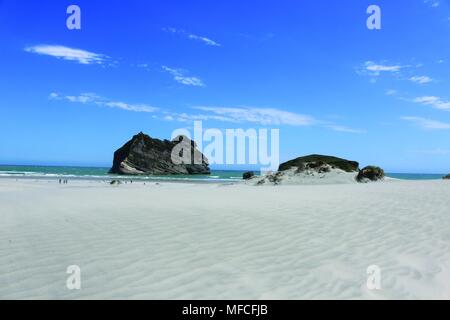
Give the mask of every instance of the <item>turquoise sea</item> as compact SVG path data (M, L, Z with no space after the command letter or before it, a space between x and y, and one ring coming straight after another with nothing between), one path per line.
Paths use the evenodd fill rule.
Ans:
M211 175L180 175L158 176L132 176L109 174L108 172L110 168L104 167L84 167L62 166L34 166L0 165L0 178L5 177L12 178L33 178L37 179L50 178L60 179L58 178L75 179L93 179L97 180L114 179L120 179L127 180L131 179L136 180L159 180L179 181L222 182L241 180L244 171L238 171L212 170Z
M211 175L196 175L190 176L182 175L160 176L128 176L109 174L108 172L109 168L103 167L83 167L61 166L34 166L0 165L0 177L29 178L34 178L38 179L47 178L53 178L57 179L61 178L74 179L97 179L101 180L110 179L121 179L146 180L161 180L180 181L225 182L241 180L243 171L212 170ZM408 180L428 180L441 179L445 174L390 173L389 173L386 175L392 178Z

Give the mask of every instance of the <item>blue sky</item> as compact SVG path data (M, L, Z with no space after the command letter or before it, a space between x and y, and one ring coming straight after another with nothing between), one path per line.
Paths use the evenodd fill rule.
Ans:
M311 153L331 154L359 161L362 165L377 164L392 172L450 172L450 2L445 0L350 1L346 0L282 1L167 1L50 1L0 0L0 109L2 117L0 129L0 164L38 164L110 166L114 151L136 133L143 131L156 138L169 138L174 129L192 126L193 119L202 118L204 127L219 128L280 128L280 161ZM380 5L382 15L382 30L370 30L366 27L367 7L372 4ZM68 30L66 26L67 6L75 4L81 8L81 30Z

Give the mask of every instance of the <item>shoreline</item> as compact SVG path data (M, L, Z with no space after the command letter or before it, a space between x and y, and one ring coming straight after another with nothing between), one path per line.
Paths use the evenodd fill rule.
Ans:
M71 181L88 181L109 183L114 180L124 181L133 181L134 184L139 182L146 183L158 182L161 183L165 182L170 183L216 184L244 184L249 180L245 180L241 177L225 178L221 178L215 175L195 178L195 176L180 177L168 176L127 176L123 175L111 176L98 176L54 175L44 174L40 175L10 174L1 174L0 170L0 180L30 180L57 181L60 179L65 179ZM385 181L397 180L402 181L438 181L443 180L444 175L436 174L394 174L386 173ZM304 185L309 185L309 183L305 183ZM262 177L258 175L255 177ZM417 178L413 179L415 175ZM311 183L312 185L317 183Z
M117 177L90 177L58 176L54 177L42 176L20 176L16 177L12 176L0 176L0 180L22 180L27 181L31 180L38 181L58 182L59 179L63 179L68 180L73 182L77 181L94 182L109 184L110 182L115 180L119 180L123 182L128 182L133 181L133 184L146 183L150 184L153 183L178 183L183 184L187 183L198 184L240 184L244 183L244 180L235 179L231 179L227 180L217 178L203 179L194 179L188 178L184 179L180 178L164 178L156 177L142 178L130 176L125 177L121 176Z

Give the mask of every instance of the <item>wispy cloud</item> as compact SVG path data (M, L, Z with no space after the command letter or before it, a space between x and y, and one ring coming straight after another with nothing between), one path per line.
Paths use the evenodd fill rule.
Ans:
M372 76L378 76L382 74L383 73L396 73L400 71L400 70L405 67L397 64L393 65L380 63L376 63L372 61L367 61L366 63L365 61L363 68L359 70L362 73L368 74Z
M450 101L448 101L444 100L439 97L435 96L423 96L413 99L413 102L425 105L427 105L431 106L436 109L443 110L450 110Z
M204 121L213 120L223 122L230 122L232 123L237 122L233 119L228 117L218 115L210 114L190 114L184 113L168 112L164 112L165 115L162 118L163 120L170 121L186 122L199 120Z
M206 112L210 112L229 119L234 122L247 122L256 123L262 125L280 125L303 126L307 126L315 124L316 120L312 117L306 115L298 114L273 108L245 108L223 107L199 106L193 108L199 110Z
M109 58L108 56L91 52L84 50L71 48L59 45L38 45L25 48L25 51L41 55L46 55L65 60L75 61L81 64L104 64Z
M175 34L178 34L185 37L186 38L191 40L195 40L203 43L209 46L214 46L219 47L222 45L221 44L204 36L200 36L195 34L189 33L183 30L181 30L174 28L163 28L163 31Z
M72 103L89 104L104 107L114 108L128 111L153 113L153 118L166 121L188 122L197 120L206 121L214 121L234 123L248 123L266 126L280 126L284 125L291 126L315 126L324 128L339 132L350 133L365 133L366 131L352 128L327 121L318 120L311 116L296 113L279 109L273 108L241 107L227 107L201 106L191 107L198 113L174 112L153 107L146 104L132 104L120 101L111 100L100 96L94 93L84 93L77 95L64 95L54 92L49 95L49 100L58 100L67 101Z
M280 125L295 126L320 126L337 132L354 133L364 133L367 131L352 128L345 126L319 120L311 116L273 108L241 107L228 107L206 106L197 106L193 109L208 113L200 115L196 117L236 123L241 123L245 122L250 123L254 123L260 125L269 125L276 126Z
M364 130L351 128L346 126L338 125L328 125L327 127L332 130L339 132L352 133L365 133L368 132Z
M172 75L174 80L184 85L193 86L197 86L201 87L205 86L205 85L202 80L197 77L193 77L184 75L184 71L180 69L178 69L170 68L166 66L162 66L162 69Z
M393 96L397 95L398 93L398 91L393 89L388 90L386 91L386 95Z
M402 70L411 66L406 66L398 64L393 64L385 62L366 61L355 68L357 74L363 76L370 77L370 83L376 83L378 78L384 75L388 75L398 77L400 77L403 72Z
M439 6L440 4L440 0L424 0L424 3L430 5L430 6L435 8Z
M408 79L411 81L420 84L425 84L429 83L433 81L433 79L427 76L414 76Z
M127 111L152 113L159 109L145 104L132 104L119 101L110 100L93 93L83 93L75 96L69 95L62 95L58 93L52 93L49 95L49 99L54 100L63 100L75 103L90 104L97 105L97 106L113 108L125 110Z
M190 39L201 41L208 45L213 46L220 46L220 44L208 38L192 34L189 34L188 37Z
M403 120L412 122L418 126L423 129L430 130L446 130L450 129L450 124L439 121L424 118L420 117L410 116L406 116L401 118Z

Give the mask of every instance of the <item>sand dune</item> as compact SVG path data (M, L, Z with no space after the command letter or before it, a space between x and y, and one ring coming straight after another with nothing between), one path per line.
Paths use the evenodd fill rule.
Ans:
M350 299L427 298L450 299L450 183L446 181L391 181L369 184L258 187L245 185L227 185L154 183L112 186L98 182L75 182L62 186L55 182L0 179L0 298L25 299L133 298L142 299ZM371 291L366 287L366 268L374 264L381 268L382 289ZM68 265L81 266L82 290L67 290L66 285Z

